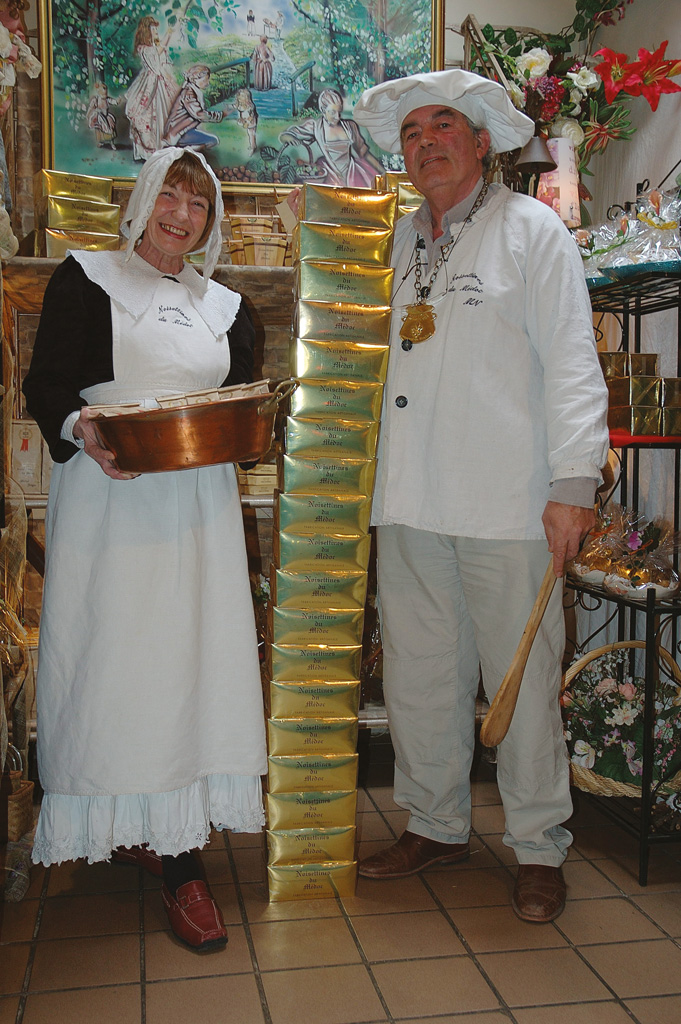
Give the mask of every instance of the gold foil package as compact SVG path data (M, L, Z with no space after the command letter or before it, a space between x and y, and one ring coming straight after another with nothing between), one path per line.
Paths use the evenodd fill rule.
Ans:
M273 560L278 567L302 572L313 571L321 566L331 570L341 570L368 569L371 539L368 535L336 535L323 532L309 533L293 533L281 531L273 535Z
M326 682L282 682L272 681L269 687L269 714L271 718L318 717L343 718L356 717L358 713L360 681ZM293 790L308 788L300 785L292 785L281 788ZM318 788L353 788L349 785L332 786L323 785Z
M377 192L372 190L308 184L303 187L300 203L299 216L302 221L352 225L357 226L380 227L392 228L395 214L396 196L390 192Z
M318 864L330 862L352 862L354 858L356 835L356 828L352 826L327 829L304 829L273 831L268 829L267 836L269 862L272 866L304 864Z
M662 379L662 384L660 404L664 407L671 409L676 409L681 408L681 378L675 377L666 377Z
M110 204L112 196L113 178L83 175L61 171L42 169L35 174L33 180L34 201L36 205L40 199L46 196L75 198L98 203Z
M677 437L681 436L681 408L664 407L661 411L661 432L663 436L670 437Z
M275 515L275 528L287 531L321 532L326 531L354 535L358 532L367 533L370 525L371 503L370 498L366 496L331 495L324 497L313 495L279 494Z
M301 417L288 417L286 424L286 452L292 456L301 455L308 457L360 458L375 456L378 434L378 422L366 423L334 418L320 419Z
M359 460L306 459L283 455L278 464L278 490L293 493L368 495L372 494L375 471L375 459Z
M88 250L92 251L109 250L118 250L120 245L120 235L100 232L84 232L73 230L54 230L47 228L35 230L35 255L41 257L64 257L68 250Z
M388 268L365 265L353 262L312 261L299 264L297 278L297 298L301 300L319 300L333 302L345 302L384 306L389 305L392 291L393 270Z
M120 207L116 205L66 197L43 196L36 202L36 228L43 228L112 234L118 234Z
M293 233L292 256L294 262L328 260L373 265L384 267L389 265L392 248L393 232L391 227L376 228L337 224L299 221Z
M379 383L367 383L348 380L302 380L291 398L291 417L312 418L325 415L346 420L363 420L378 421L381 412L383 385Z
M357 787L358 757L357 753L341 754L314 754L306 753L302 755L269 755L268 760L268 792L273 793L312 792L349 792Z
M610 403L614 406L624 406L628 405L643 406L656 406L660 405L661 387L661 378L645 376L628 376L608 379L607 383Z
M301 300L297 305L295 317L295 332L300 340L343 342L354 344L388 344L391 318L391 309L389 305L366 305L349 302L331 302L316 300Z
M385 382L389 350L388 344L352 343L341 341L320 341L297 339L291 347L291 375L299 379L311 378L324 379L335 379L346 376L360 382Z
M355 822L357 795L356 788L348 791L329 791L268 793L266 802L268 829L330 828L342 827Z
M310 864L278 866L268 865L268 876L270 900L274 902L282 900L307 900L317 898L330 898L336 896L346 897L354 895L357 873L357 861L350 863L327 862L316 865Z
M367 581L365 570L345 571L326 571L300 572L273 567L270 578L271 598L273 604L280 607L311 608L364 608L366 599Z
M269 752L273 755L303 755L318 752L333 754L351 754L355 752L357 744L357 719L310 718L312 719L269 719L267 724Z
M363 611L356 609L324 609L306 610L290 608L280 608L269 606L271 639L276 643L293 644L325 643L338 645L357 644L361 642L363 627Z
M623 377L631 375L640 376L657 376L658 353L630 353L619 351L617 352L599 352L599 361L606 380L616 377Z
M620 407L610 406L608 410L608 427L612 430L620 430L633 435L660 435L662 424L662 412L661 408L639 406L635 407L628 406Z
M339 682L359 679L361 663L361 645L343 645L313 646L273 644L269 647L270 671L270 679L274 681L298 681L311 680L329 682Z

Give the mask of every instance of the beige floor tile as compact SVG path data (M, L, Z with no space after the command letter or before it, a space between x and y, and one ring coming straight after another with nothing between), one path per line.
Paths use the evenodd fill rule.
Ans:
M505 818L503 808L500 804L498 805L482 805L474 808L472 814L472 827L475 832L480 835L484 835L492 833L503 833L505 830Z
M360 787L357 794L357 813L372 812L376 810L375 806L366 790Z
M63 897L54 897L46 900L39 933L39 939L71 938L110 934L139 933L139 897L136 891Z
M0 997L0 1024L15 1024L17 1011L19 1003L19 999L15 996Z
M641 887L638 882L638 856L629 859L615 858L599 861L597 866L624 892L631 895L640 895L661 892L681 892L681 867L674 860L666 857L662 851L651 850L648 885Z
M234 850L234 857L238 880L243 883L254 882L265 882L267 877L266 860L264 849L258 848L246 848Z
M681 893L675 892L669 892L662 894L641 895L633 897L633 902L652 918L656 923L673 937L677 938L681 937Z
M239 833L229 832L229 844L233 849L255 847L261 848L265 840L265 833L264 830L258 833Z
M631 1024L631 1018L621 1006L614 1002L607 1002L585 1003L581 1005L572 1004L561 1006L552 1006L549 1011L544 1007L518 1010L514 1010L514 1016L518 1024Z
M570 949L551 949L495 954L482 954L479 958L481 965L501 995L511 1007L570 1003L609 998L610 993L582 961L576 952Z
M260 971L285 970L306 967L320 967L360 963L361 956L345 921L340 918L300 921L281 921L251 925L251 931Z
M369 961L376 962L390 960L459 955L466 951L448 921L437 911L404 914L374 915L356 917L353 923L365 954Z
M496 1012L476 1012L469 1014L466 1013L453 1016L442 1016L423 1018L412 1018L408 1020L402 1020L399 1024L509 1024L509 1018L504 1014Z
M620 998L681 993L681 949L670 940L663 939L658 941L636 942L621 942L615 947L607 945L581 947L582 954Z
M568 902L557 924L573 944L579 945L664 938L662 932L657 928L626 899L616 898L584 900Z
M617 887L598 870L603 862L598 861L598 868L585 861L573 861L567 860L563 866L563 872L567 887L567 900L576 900L613 895L618 895Z
M227 975L218 977L201 979L159 982L146 986L146 1024L187 1024L192 1021L207 1024L262 1024L264 1020L260 998L255 980L251 975Z
M8 995L14 993L21 993L30 950L30 945L26 943L4 946L1 953L2 969L0 973L0 996Z
M20 903L1 903L0 908L0 944L29 941L33 936L39 904L38 900L24 898Z
M45 875L47 869L42 865L31 865L30 870L29 886L24 899L34 899L40 897L44 881Z
M394 811L401 810L394 801L393 796L393 789L391 785L390 787L369 787L367 791L369 797L373 805L377 808L383 811Z
M377 812L365 812L357 815L357 835L360 842L376 840L393 841L393 837L382 815Z
M587 827L572 827L573 839L573 845L583 856L591 860L607 858L614 856L617 860L624 856L638 858L638 845L637 840L615 824L610 823Z
M499 1008L498 999L474 964L466 956L374 965L373 969L374 975L390 1011L395 1018L422 1016Z
M406 828L410 815L408 811L400 809L395 810L383 810L382 813L388 825L392 830L395 836L399 837Z
M552 924L541 927L521 921L509 910L508 906L500 907L478 907L474 909L452 910L450 915L466 941L474 952L494 952L540 948L563 947L567 943Z
M427 872L423 876L446 908L510 905L514 878L503 868L492 868L476 870L461 870L455 865L447 870Z
M230 884L224 885L211 885L211 891L221 910L226 925L237 925L242 923L241 911L239 906L237 890L235 886ZM159 891L146 891L144 902L144 926L146 932L164 931L168 929L168 918Z
M367 1021L383 1021L387 1018L365 967L352 965L310 970L285 971L263 974L262 980L273 1024L341 1024L360 1024Z
M350 916L369 914L382 914L435 909L435 903L418 876L414 876L403 879L380 881L359 878L355 897L343 897L343 905Z
M211 886L215 884L232 884L234 880L227 852L224 848L208 852L203 851L201 855L201 860L207 881Z
M304 920L322 918L333 918L341 915L341 909L336 899L326 899L294 901L269 902L269 895L267 885L262 883L253 883L240 886L244 900L247 917L250 923L270 921L291 920Z
M70 1024L130 1024L139 1024L141 1017L141 997L139 984L64 992L54 992L28 996L22 1024L59 1024L64 1021Z
M677 1024L681 1017L681 996L665 997L627 1000L626 1004L632 1011L641 1024Z
M30 992L52 989L79 988L89 986L119 984L140 981L140 946L139 937L135 935L123 935L91 938L65 939L38 943L31 977Z
M471 786L472 803L474 807L486 805L501 805L501 797L496 782L488 781L474 781Z
M139 886L139 869L133 866L101 862L89 865L84 859L51 866L48 896L85 894L87 893L137 890Z
M152 933L145 938L145 956L147 981L157 981L184 978L204 977L214 975L248 973L252 971L252 963L243 926L228 927L228 944L226 949L204 954L198 954L180 943L170 931Z

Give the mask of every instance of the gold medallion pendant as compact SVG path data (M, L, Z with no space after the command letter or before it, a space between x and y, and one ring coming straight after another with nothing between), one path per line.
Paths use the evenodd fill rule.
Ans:
M435 322L436 316L432 306L425 303L408 305L406 314L402 317L402 326L400 330L400 338L416 343L425 341L432 337L435 331Z

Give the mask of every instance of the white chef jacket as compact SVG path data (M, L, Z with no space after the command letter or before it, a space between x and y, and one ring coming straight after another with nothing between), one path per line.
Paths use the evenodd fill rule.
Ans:
M589 298L578 249L555 212L535 199L494 184L437 275L429 300L436 313L436 334L405 352L399 334L406 305L414 301L415 213L397 222L392 264L395 268L390 358L385 392L372 521L374 525L400 524L448 535L495 539L544 539L541 517L554 480L589 477L597 481L608 452L607 392L596 355ZM427 249L421 250L424 285L430 277ZM431 217L425 203L420 215ZM461 224L452 224L454 238Z

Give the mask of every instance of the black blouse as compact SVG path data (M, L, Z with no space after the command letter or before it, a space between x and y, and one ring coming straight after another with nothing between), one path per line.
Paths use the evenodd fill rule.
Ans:
M74 444L61 438L60 433L64 422L69 414L87 404L80 395L82 389L114 380L111 308L109 297L103 289L89 279L78 262L70 256L55 270L46 289L30 367L23 384L28 413L37 421L55 462L66 462L79 450ZM255 331L245 303L241 301L236 317L227 334L231 358L230 373L221 386L252 382L253 377L253 348Z

